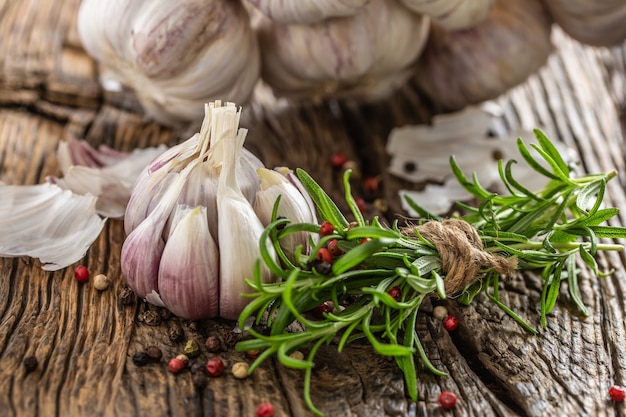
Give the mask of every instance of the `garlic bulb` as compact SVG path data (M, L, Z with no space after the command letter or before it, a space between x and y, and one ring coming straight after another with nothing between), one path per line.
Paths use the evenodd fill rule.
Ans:
M109 1L83 0L79 9L77 21L80 38L86 51L102 64L113 70L123 83L134 89L146 113L164 124L175 125L184 122L201 119L203 104L211 99L220 99L242 102L248 100L258 79L260 63L258 47L247 12L241 2L229 0L184 0L172 2L158 2L146 0L113 0Z
M205 118L199 132L186 141L166 151L145 168L137 180L126 211L125 225L128 235L123 245L121 258L122 272L130 288L139 296L154 304L166 307L181 318L198 319L219 316L230 319L236 318L248 302L241 294L251 290L244 280L254 278L254 268L261 256L259 239L264 230L264 226L253 210L257 194L261 189L256 170L263 167L261 162L242 146L247 130L238 128L240 112L232 102L222 106L219 101L205 106ZM272 278L266 266L260 270L265 283ZM284 205L294 204L288 201L299 196L290 193ZM273 254L273 247L268 243L267 252Z
M430 17L433 22L448 30L456 30L471 27L477 24L486 18L495 0L400 0L400 2L413 11L424 14Z
M273 89L276 94L294 99L321 99L331 96L349 96L371 100L383 97L402 84L409 76L409 67L421 53L427 34L429 19L410 11L396 1L380 0L372 0L356 14L348 17L332 18L313 24L283 24L262 18L257 25L262 54L262 77Z
M461 109L467 105L484 101L498 96L510 88L526 80L529 75L540 68L546 61L553 47L550 40L551 26L551 18L539 0L497 0L487 18L475 27L457 31L448 31L434 24L424 51L418 60L415 71L415 79L420 88L426 93L433 102L447 110Z
M596 46L608 46L617 45L626 40L626 0L544 0L556 23L570 36L583 43Z
M353 15L371 0L317 0L313 1L309 0L246 0L273 21L284 23L311 23L318 22L331 17L340 17Z

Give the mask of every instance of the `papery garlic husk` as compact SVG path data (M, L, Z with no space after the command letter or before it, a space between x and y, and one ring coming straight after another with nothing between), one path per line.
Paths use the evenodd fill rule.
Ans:
M102 217L120 218L124 215L133 186L141 171L156 157L164 152L167 147L161 146L135 150L130 153L120 152L104 146L96 150L86 142L81 140L71 139L66 142L61 142L57 150L57 160L63 174L62 178L50 176L45 179L49 182L53 183L64 189L68 189L77 194L90 194L98 197L96 204L96 210Z
M66 267L82 258L103 229L106 219L101 218L96 211L97 198L92 195L79 195L50 183L28 186L6 185L0 181L0 231L0 256L7 257L27 256L39 259L42 263L42 269L52 271Z
M261 282L271 282L272 275L266 264L262 262L260 245L265 245L270 256L276 257L274 249L268 237L265 242L259 242L265 228L254 211L253 207L240 190L238 183L237 161L235 157L243 145L247 132L243 129L237 130L239 113L229 112L228 118L224 117L224 128L220 129L224 134L224 138L220 141L223 146L224 162L218 184L218 226L220 254L220 316L227 319L236 319L251 299L242 297L243 293L250 293L254 290L246 284L245 279L254 280L255 267L259 266Z
M486 18L495 0L398 0L408 8L414 12L424 14L430 17L434 23L448 30L455 30L462 29L474 26Z
M134 90L146 113L160 123L174 125L202 119L202 105L209 100L222 99L243 103L248 100L259 77L260 66L258 44L251 28L248 14L241 2L229 0L186 0L167 2L144 0L122 1L82 0L77 19L78 30L83 46L89 54L116 74L121 82Z
M183 206L179 206L173 228L168 238L161 257L158 274L158 292L161 300L175 315L187 319L209 318L217 316L219 311L219 253L217 245L210 232L207 217L207 208L201 206L193 208Z
M256 26L262 51L262 77L272 88L276 95L298 100L319 100L331 97L352 97L365 100L375 100L385 97L404 83L410 74L410 66L419 55L426 40L429 22L428 18L410 11L396 1L372 0L356 14L348 17L332 18L313 24L282 24L266 19L260 19Z
M284 175L277 171L264 168L260 168L256 170L260 180L261 188L257 193L254 209L258 217L264 226L269 225L272 219L273 209L276 201L280 197L277 213L278 216L288 219L293 223L317 223L315 211L312 211L303 194ZM280 240L281 248L285 251L287 255L292 256L298 246L302 246L302 252L306 254L310 250L309 239L309 233L303 232L299 232L286 236Z
M497 97L516 85L524 81L534 72L544 65L553 48L550 39L552 20L540 0L497 0L487 18L475 27L457 31L448 31L434 24L431 25L431 31L426 47L417 62L414 79L419 86L437 106L445 110L457 110L469 105Z
M318 22L333 17L341 17L350 16L356 13L371 0L317 0L313 1L307 0L245 0L252 5L271 20L283 23L311 23Z
M618 45L626 40L626 0L544 0L556 23L570 36L580 42L595 46L607 46Z

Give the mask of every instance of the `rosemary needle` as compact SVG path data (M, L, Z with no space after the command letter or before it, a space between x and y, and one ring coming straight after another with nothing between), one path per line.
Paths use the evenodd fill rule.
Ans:
M338 351L356 339L366 339L379 354L392 356L404 374L408 397L417 401L417 378L414 360L415 353L430 371L444 376L427 358L415 329L416 318L422 301L432 293L444 298L449 294L459 295L458 302L470 304L480 292L533 335L539 332L500 300L498 289L499 277L516 269L540 269L543 282L541 297L541 326L546 327L547 316L557 303L561 283L566 280L570 297L583 316L588 314L580 294L576 261L579 257L596 275L601 275L594 257L597 251L624 249L621 245L607 243L599 239L626 237L626 228L602 225L619 213L618 208L606 208L602 205L607 182L616 176L615 172L576 177L548 138L539 130L534 131L538 143L530 145L540 157L534 157L527 145L519 138L517 144L524 162L547 179L545 187L535 192L520 184L512 174L513 160L499 163L499 175L509 194L500 195L485 189L474 175L470 179L465 176L454 157L449 158L452 171L458 181L478 202L475 206L459 203L465 214L455 219L443 219L428 212L408 198L409 204L424 218L415 225L401 228L396 223L391 227L384 226L376 219L365 221L350 191L349 170L344 175L345 197L356 222L351 225L336 205L311 176L302 170L297 170L298 177L316 205L321 220L333 224L334 232L319 239L309 255L296 250L296 259L289 259L278 242L283 236L304 231L314 234L321 226L314 224L292 224L286 219L277 219L278 200L274 210L274 221L265 230L260 242L270 240L282 262L275 262L262 247L263 261L281 281L274 283L262 283L258 271L248 283L254 290L253 299L239 317L240 327L254 315L257 323L269 326L269 335L250 330L251 339L237 343L237 350L264 349L250 368L250 372L273 354L286 366L305 370L305 401L314 414L321 415L310 398L310 386L315 354L322 344L330 344L339 335ZM327 275L310 266L319 251L333 239L343 254L335 258ZM323 302L330 302L335 308L316 318L310 313ZM289 352L308 347L309 354L305 361L291 358ZM298 322L303 331L286 330L294 321Z

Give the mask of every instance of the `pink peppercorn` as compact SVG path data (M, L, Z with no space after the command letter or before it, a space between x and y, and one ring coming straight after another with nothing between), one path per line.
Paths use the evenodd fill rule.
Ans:
M168 367L169 371L175 374L176 374L182 371L185 367L185 362L181 359L176 357L171 359L168 363Z
M455 330L459 326L459 322L457 318L452 315L448 315L443 321L443 326L446 330L450 332Z
M333 256L331 252L326 248L320 248L316 256L320 261L326 262L330 264L333 262Z
M258 417L274 417L275 413L275 411L273 405L269 403L260 403L256 410L256 413Z
M395 301L399 301L402 297L402 292L400 288L401 287L395 286L388 291L388 293Z
M440 395L438 400L441 406L445 409L451 409L455 407L457 402L457 398L455 394L451 392L447 391L442 391Z
M320 235L324 236L331 235L334 231L334 227L331 222L325 221L320 225Z
M347 161L347 158L345 154L341 152L336 152L332 154L331 159L331 164L333 168L338 169L342 168Z
M75 268L74 272L74 276L77 281L82 283L87 281L89 278L89 271L86 266L80 265Z
M337 239L333 239L328 243L327 247L330 252L333 256L340 256L344 254L344 251L340 249L337 245L338 242Z
M206 367L208 374L215 377L222 375L224 371L225 366L223 362L220 358L215 357L208 360Z
M359 197L357 197L356 199L355 197L355 202L360 212L365 212L367 209L367 204L363 198Z
M618 402L622 402L625 400L626 394L626 389L622 386L617 385L613 385L609 390L609 395L613 401Z

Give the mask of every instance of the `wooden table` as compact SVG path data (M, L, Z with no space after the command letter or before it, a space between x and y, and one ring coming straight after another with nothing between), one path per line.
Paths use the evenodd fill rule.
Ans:
M189 372L178 375L169 374L165 359L182 352L185 342L171 342L168 330L181 325L187 338L199 341L202 361L210 356L203 343L210 334L229 341L233 323L216 320L191 323L164 316L157 325L140 319L158 310L142 302L122 303L120 292L125 286L118 261L124 236L122 221L110 221L82 262L94 273L105 273L114 280L111 288L101 292L74 280L71 268L45 273L30 259L0 259L0 411L6 416L252 416L259 401L273 402L279 415L310 415L302 401L302 374L268 360L251 378L236 381L230 373L210 380L206 389L195 389ZM438 378L419 366L419 402L407 400L401 374L392 360L374 354L370 346L355 344L339 355L332 346L321 350L313 376L313 401L330 416L558 416L625 416L626 404L617 405L608 400L607 389L614 383L626 385L626 274L623 252L598 255L599 267L616 271L602 280L584 272L581 290L591 316L582 318L565 292L548 319L548 327L537 336L529 335L483 296L466 308L450 300L445 305L459 317L462 326L449 335L432 316L432 303L427 303L416 326L433 364L451 376ZM169 130L142 117L132 93L103 93L97 82L97 65L82 52L73 23L79 0L51 1L29 0L18 2L5 0L0 2L0 180L9 184L38 184L49 174L60 174L54 154L59 141L75 137L123 150L164 143L172 144L189 137L189 132ZM554 138L579 151L586 171L619 170L619 179L610 184L606 204L626 208L624 142L626 98L626 45L607 50L582 47L557 31L553 37L558 49L538 74L496 101L505 109L500 132L541 127L555 133ZM386 173L385 141L393 126L428 122L433 112L415 89L409 86L383 104L363 106L343 103L293 107L279 111L258 105L245 108L244 123L250 130L247 146L269 166L285 165L304 168L339 199L341 194L340 177L328 164L331 153L341 150L358 163L364 175L382 176L381 198L389 204L388 218L402 212L396 190L415 187ZM539 328L540 280L535 274L517 274L502 284L503 301ZM164 360L141 368L132 363L133 354L151 344L162 348ZM454 411L443 411L436 402L441 389L456 392L461 399ZM250 360L230 347L220 354L228 364ZM34 355L38 360L37 370L27 373L22 359ZM626 225L623 213L614 224Z

